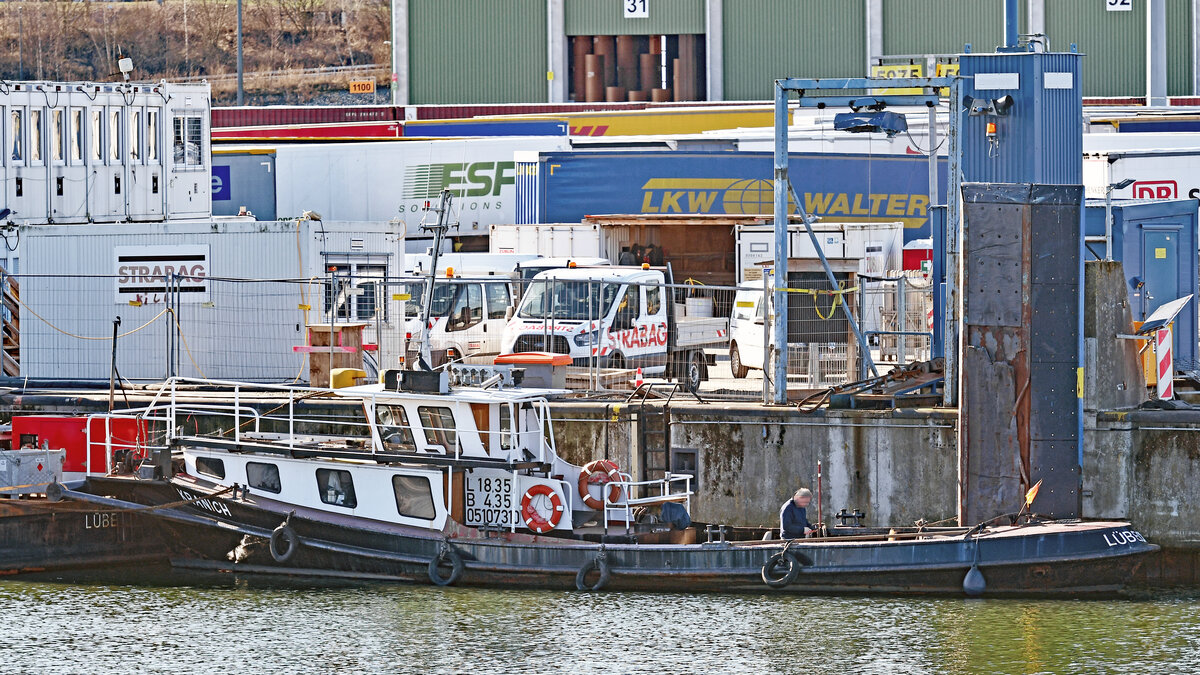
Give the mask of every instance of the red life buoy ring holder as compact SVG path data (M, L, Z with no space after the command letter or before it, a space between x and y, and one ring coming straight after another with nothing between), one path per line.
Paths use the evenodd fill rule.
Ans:
M545 533L554 529L561 520L565 509L561 498L558 492L548 485L544 484L538 484L527 489L521 499L521 517L528 528L538 533ZM552 509L548 518L544 518L533 506L533 499L540 495L546 496L550 501Z
M592 496L587 488L593 483L617 483L621 478L617 464L609 460L595 460L584 466L579 476L578 485L579 494L587 506L594 510L601 510L604 505L602 499ZM614 484L609 486L609 503L616 503L620 496L620 487Z

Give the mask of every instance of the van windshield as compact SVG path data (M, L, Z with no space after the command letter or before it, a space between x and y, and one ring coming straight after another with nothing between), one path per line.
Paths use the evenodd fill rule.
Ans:
M622 284L617 282L607 282L580 280L537 279L532 282L525 294L518 316L522 318L542 319L546 318L576 320L597 319L608 313Z

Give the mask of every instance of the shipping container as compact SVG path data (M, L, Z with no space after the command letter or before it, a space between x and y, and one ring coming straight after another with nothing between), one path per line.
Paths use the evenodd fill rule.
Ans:
M404 136L411 138L448 138L481 137L536 136L566 136L568 132L567 120L557 118L528 118L514 117L509 118L459 119L416 121L409 121L404 124Z
M114 85L109 83L15 82L0 88L0 111L4 118L5 152L0 154L5 186L0 203L6 214L4 221L18 225L145 221L206 217L210 213L208 136L209 88L207 84Z
M1200 337L1197 318L1200 311L1200 274L1197 255L1198 237L1197 225L1200 202L1192 199L1117 200L1112 203L1112 258L1123 263L1134 321L1142 321L1161 305L1189 294L1194 298L1176 318L1174 329L1174 356L1176 371L1200 369L1197 359ZM1105 233L1105 204L1103 200L1087 200L1085 212L1085 260L1101 260L1106 256Z
M404 137L404 123L395 121L375 122L312 123L271 126L244 126L212 129L212 142L281 141L350 141L361 140L394 139Z
M899 222L857 223L818 222L813 225L813 230L826 258L853 259L860 261L858 274L879 277L890 276L900 270L903 264L904 236L903 224ZM738 224L735 230L738 283L762 280L762 264L775 261L774 226L769 224ZM813 259L819 257L806 228L801 224L790 224L789 229L789 259Z
M1084 154L1083 177L1087 197L1104 199L1107 186L1129 179L1134 181L1126 187L1112 190L1113 199L1194 199L1200 196L1200 145L1191 148L1120 150ZM1143 135L1130 135L1136 139Z
M579 153L544 152L535 157L522 155L518 169L518 223L571 223L597 213L762 215L773 213L773 156L769 153L733 152L607 152ZM792 153L789 164L791 182L803 200L807 212L837 222L904 222L906 240L930 237L927 219L929 166L926 156L812 153ZM945 195L946 160L939 160L940 194Z
M313 210L327 220L386 222L395 218L404 223L412 252L422 252L431 244L431 234L420 229L422 224L436 221L436 215L426 210L426 205L437 200L444 187L455 194L449 218L451 237L486 237L490 224L516 222L516 176L514 154L519 151L561 151L570 148L566 137L546 137L358 143L333 143L224 148L214 158L214 175L228 176L232 182L228 199L223 192L213 204L216 214L235 215L239 207L253 202L239 195L238 176L250 169L252 183L263 189L273 179L274 213L264 207L254 213L261 219L292 219ZM273 178L253 174L254 165L273 161Z
M245 218L163 223L27 227L22 234L25 275L21 277L21 367L24 377L107 381L115 318L120 318L117 365L121 377L133 380L161 379L171 373L184 376L283 382L307 378L304 354L292 348L306 344L306 324L328 322L325 306L337 297L338 320L368 322L368 341L375 341L375 294L355 295L350 288L375 290L378 279L401 274L404 268L403 228L397 223L354 223L323 221L256 222ZM397 330L394 307L388 303L381 325ZM326 282L337 275L339 293L329 296Z
M569 123L571 136L620 136L694 134L708 131L752 127L772 127L774 118L773 107L765 105L750 106L690 107L656 108L643 110L569 113L553 114L552 119L564 119Z

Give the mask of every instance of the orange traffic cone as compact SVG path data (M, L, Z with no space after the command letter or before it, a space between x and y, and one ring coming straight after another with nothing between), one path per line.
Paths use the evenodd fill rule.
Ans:
M635 387L639 387L643 385L643 377L642 368L638 367L636 370L635 381Z

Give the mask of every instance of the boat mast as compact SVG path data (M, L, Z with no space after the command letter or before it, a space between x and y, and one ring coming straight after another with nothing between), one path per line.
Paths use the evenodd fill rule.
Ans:
M418 366L419 370L432 371L429 341L429 318L431 311L438 266L438 261L443 240L448 227L446 220L452 198L452 192L448 189L443 189L438 207L434 208L427 203L425 210L434 212L438 214L438 219L435 225L421 225L421 230L434 232L434 242L429 273L429 281L423 304L418 342Z

